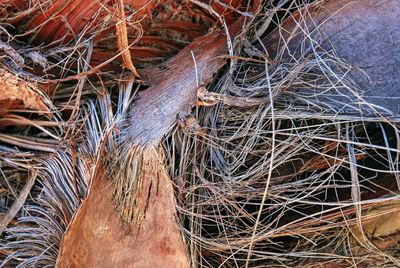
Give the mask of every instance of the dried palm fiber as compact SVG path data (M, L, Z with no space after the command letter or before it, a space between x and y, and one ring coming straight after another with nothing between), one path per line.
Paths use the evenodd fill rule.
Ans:
M58 263L62 268L76 265L110 267L115 266L150 267L158 266L173 267L189 267L182 238L175 221L175 203L172 184L165 168L163 151L159 144L163 137L174 123L178 114L188 112L195 102L197 83L208 83L226 60L220 57L226 53L226 31L222 29L197 39L164 64L166 71L158 72L161 78L159 84L149 88L139 94L139 100L132 104L122 127L123 131L119 139L119 146L114 150L109 168L112 172L108 176L113 180L112 185L100 176L94 183L87 198L82 205L68 231L64 237ZM233 24L229 35L233 37L242 25L241 20ZM152 111L151 119L152 125L148 125L149 119L148 110ZM113 203L115 204L122 219L114 209ZM192 56L193 56L197 67L193 68ZM109 254L109 259L104 260L104 254ZM153 254L158 258L147 258ZM206 51L201 46L208 46Z
M4 69L0 69L0 85L3 91L0 100L0 130L12 126L30 125L38 129L50 133L45 128L43 122L36 122L19 115L11 114L12 111L31 111L42 115L46 115L54 120L56 116L51 116L51 111L55 110L50 100L38 88L37 84L26 81ZM8 147L1 146L0 161L0 168L3 179L1 183L2 210L0 218L0 236L11 221L15 218L31 191L35 181L36 173L33 168L23 161L18 161L18 156L30 158L29 154L20 154L14 155L12 151L7 151ZM36 143L34 139L24 140L24 136L13 133L0 133L0 142L12 145L21 145L27 148L36 149L40 149L51 152L51 148L43 145L40 141ZM13 171L13 169L18 170L18 172Z
M7 15L1 18L0 23L6 39L16 41L23 46L21 50L35 63L29 66L31 72L37 75L36 79L45 80L51 91L60 86L57 82L77 80L86 74L99 76L103 80L99 86L105 83L109 85L121 78L121 56L127 55L126 51L130 51L133 66L143 72L141 77L149 84L152 77L147 76L144 67L155 66L174 55L195 38L204 34L212 27L216 27L220 20L213 15L210 15L208 11L186 1L125 1L125 16L116 14L116 10L119 10L121 1L73 1L69 0L45 1L20 1L6 0L0 2L0 7L7 11ZM227 4L223 1L213 2L212 6L216 8L217 14L228 21L233 21L248 3L234 0ZM93 46L90 61L90 71L82 72L78 67L77 61L82 55L88 46ZM115 25L119 25L126 21L126 33ZM127 37L130 48L126 47L126 42L116 42ZM21 74L19 70L15 73Z
M87 1L76 0L72 1L61 0L49 1L14 1L8 0L0 4L9 9L11 4L16 14L24 13L16 17L4 18L3 23L18 26L19 33L15 34L15 38L23 40L29 39L32 44L53 48L57 46L64 46L59 49L58 54L64 52L61 62L53 67L54 71L48 70L48 74L57 75L62 69L65 73L73 62L73 56L65 57L65 53L78 54L78 48L83 45L87 39L93 40L94 44L93 54L90 62L91 66L102 66L101 71L113 71L120 72L120 64L127 64L123 58L130 52L134 64L141 68L158 64L175 54L194 39L206 33L208 29L215 25L218 21L206 11L187 1L174 1L170 0L154 1L119 0ZM211 5L228 21L232 21L238 16L232 9L241 7L244 2L235 0L227 3L223 0ZM121 13L122 2L126 11ZM129 42L121 43L122 38ZM28 4L30 9L24 9ZM125 30L123 24L127 25Z
M38 184L37 186L40 193L34 200L24 205L23 210L15 226L7 229L7 234L4 238L9 242L1 247L3 251L9 251L2 263L3 266L9 265L18 260L18 267L27 267L38 266L42 267L55 265L55 261L58 255L58 250L60 242L65 230L69 223L80 202L80 198L84 196L79 190L86 189L88 181L85 180L90 172L85 165L85 161L76 160L75 166L71 164L72 156L61 150L53 156L46 155L46 159L37 160Z
M329 99L301 94L295 90L314 87L323 92L335 89L344 96L350 96L346 104L354 103L353 93L348 93L348 87L359 95L359 89L346 73L351 67L351 57L346 61L340 60L340 49L316 50L307 58L296 54L293 60L283 53L271 57L279 60L270 62L265 73L265 55L249 44L239 56L246 56L234 69L219 78L207 89L218 94L210 94L201 87L199 105L210 105L218 103L215 107L195 109L197 120L187 115L180 116L180 124L184 129L173 128L170 136L164 138L165 153L174 168L170 168L170 176L175 179L180 188L178 199L181 206L180 213L189 242L190 256L193 266L238 266L245 264L248 254L250 266L296 265L311 266L337 265L346 267L355 263L362 265L376 265L393 263L393 258L382 259L382 252L372 251L369 246L362 246L370 254L366 256L356 256L360 250L348 245L353 243L351 231L360 241L356 213L370 219L369 208L395 198L397 163L396 143L397 139L396 114L381 116L365 105L362 116L359 111L354 112L356 105L343 109L342 98L333 97ZM286 12L287 7L293 12L300 8L294 5L281 7L288 1L281 1L276 9L269 9L258 21L258 28L249 33L250 41L254 41L273 18L275 12ZM357 174L360 187L363 191L359 203L351 200L351 184L348 169L358 164ZM270 170L270 183L266 197L268 208L264 207L258 226L254 227ZM54 262L55 255L38 254L38 250L33 255L42 262L42 255ZM112 113L98 112L98 121L112 117ZM249 244L249 236L257 229L253 245ZM101 168L98 168L90 177L101 176ZM271 104L270 90L278 93ZM66 97L74 90L62 89ZM307 8L298 12L307 18ZM383 214L388 215L394 210L385 208ZM363 210L360 214L355 204L360 204ZM28 254L18 260L27 260L32 256ZM110 200L110 191L105 191L105 196ZM110 101L99 106L109 107ZM103 134L104 129L100 123L99 128ZM58 90L57 99L63 95ZM273 85L265 86L268 80ZM393 197L384 197L387 192ZM267 72L271 79L265 79ZM267 168L273 162L274 168ZM240 107L234 108L235 101ZM311 258L318 260L310 263Z
M3 148L0 161L3 172L8 166L13 167L13 171L27 170L36 175L36 185L30 199L23 206L17 221L6 230L5 240L0 247L2 263L1 267L5 266L32 267L32 266L49 267L55 267L61 240L77 209L86 195L88 187L96 171L103 148L112 144L113 135L105 135L112 123L113 113L110 108L110 94L103 94L94 102L85 100L80 107L80 113L75 123L78 130L72 135L75 141L66 143L57 141L58 146L53 148L53 153L42 152L39 147L35 150L23 151L27 147L18 143L18 148ZM124 102L120 102L118 111L113 115L118 116ZM9 173L1 172L6 175L6 180L10 181ZM121 100L127 92L121 90ZM59 133L61 138L65 133Z
M94 163L99 154L100 142L96 138L107 124L103 121L109 118L104 111L101 118L96 118L95 109L90 105L80 103L74 94L65 97L62 92L55 92L51 98L41 84L11 73L16 71L20 75L21 65L9 70L1 69L2 96L7 105L3 105L0 117L0 165L2 185L5 184L4 206L0 218L2 234L0 248L0 262L2 267L11 267L54 266L58 255L59 245L66 228L85 195ZM73 127L67 124L63 113L70 114L75 109L79 111L79 115L70 122ZM8 47L6 53L2 55L1 64L10 67L5 60L11 57ZM8 225L7 229L3 232L4 225ZM21 56L22 62L27 59ZM87 131L80 130L88 127ZM10 220L14 215L18 217ZM102 106L109 107L108 103ZM28 197L29 188L32 188Z
M199 92L200 104L212 106L194 110L198 125L195 133L177 128L163 141L171 167L170 173L178 185L178 202L183 231L186 235L192 264L197 267L354 267L398 266L398 242L384 244L381 237L375 237L366 231L366 223L372 216L366 211L398 199L399 141L397 100L399 51L395 44L400 37L396 30L400 8L397 1L332 1L326 0L299 7L294 4L279 10L289 15L284 22L276 21L268 8L248 35L248 41L239 56L244 60L210 87ZM261 40L262 30L271 27L268 23L276 23L278 28ZM399 210L395 208L384 208L379 214L388 215Z
M62 108L65 109L67 106L67 110L71 109L73 115L76 113L77 104L83 99L84 87L82 86L85 80L85 66L83 69L83 74L79 74L76 78L80 79L79 83L75 86L72 86L72 90L68 88L63 89L54 91L55 95L55 99L61 98L61 99L70 97L69 101L59 106L66 105ZM27 257L28 255L23 256L29 262L25 262L23 257L22 259L20 254L18 260L22 260L22 266L33 260ZM75 123L76 116L72 116L71 115L72 120L70 120L68 127ZM34 257L42 261L41 257L43 256L47 259L47 255L43 254L37 255ZM86 63L90 62L91 57L89 57L93 54L92 52L87 54ZM94 44L90 42L86 42L84 48L87 44L89 47L88 51L92 51L91 44ZM24 235L19 234L14 238L20 237L24 238ZM72 103L75 102L75 104L71 105L69 104L72 98ZM69 140L69 134L68 137L63 137L63 139ZM57 243L54 243L55 249L57 249ZM61 195L63 191L59 191L58 194ZM101 167L96 171L101 172ZM125 99L123 102L124 103L128 102ZM41 261L35 260L36 263ZM61 78L64 74L60 74ZM76 69L79 70L79 65ZM74 130L76 129L76 125L73 129ZM47 236L43 235L44 239ZM65 79L61 81L68 81ZM68 94L72 94L69 97ZM64 223L63 227L66 227ZM19 243L23 245L23 242ZM53 258L56 255L52 255ZM52 258L51 261L55 261ZM78 146L83 146L82 144ZM75 92L78 90L78 93ZM58 53L57 51L54 53ZM87 69L87 63L86 66ZM72 66L74 68L76 67ZM101 115L104 116L104 114ZM89 93L90 95L90 90ZM68 130L67 133L68 135ZM68 164L67 167L68 169Z

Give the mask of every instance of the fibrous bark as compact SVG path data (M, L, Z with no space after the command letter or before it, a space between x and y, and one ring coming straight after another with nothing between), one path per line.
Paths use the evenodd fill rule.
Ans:
M75 46L60 48L80 54L69 70L73 75L61 80L60 92L54 91L55 108L42 97L36 86L13 75L4 84L7 90L13 80L19 82L0 99L0 104L7 103L5 113L0 106L0 116L15 108L45 112L60 111L61 122L44 122L36 113L26 118L12 113L0 119L0 125L5 132L0 135L0 144L7 152L0 151L1 164L29 160L42 156L46 160L36 166L44 170L37 180L46 184L40 206L27 208L34 215L8 233L16 234L2 250L10 250L7 259L45 266L58 257L59 267L184 267L201 265L238 267L263 266L346 267L356 263L365 266L397 261L395 256L398 237L395 222L399 215L396 205L379 205L399 198L394 194L398 189L398 101L399 52L396 42L400 37L396 28L400 7L395 0L335 1L270 1L257 16L235 9L241 1L229 1L234 7L226 8L224 2L212 1L120 1L115 15L115 1L86 2L57 0L46 2L41 13L35 4L28 21L20 17L6 21L14 25L21 19L32 44L49 43ZM214 31L225 18L228 23L241 13L255 24L242 37L241 54L231 57L239 62L228 72L223 72L209 85L226 60L226 28L194 40L212 26ZM7 59L14 59L15 71L26 68L23 58L8 46L2 46ZM142 91L136 95L133 79L126 82L120 64L147 84L138 86ZM230 30L229 38L233 39L241 24L239 20ZM135 15L122 6L130 2L134 9L144 7ZM19 127L32 137L16 137ZM263 32L260 28L275 29L260 41ZM179 54L158 66L154 66L175 54L191 41ZM201 106L196 108L196 118L189 113L195 104ZM67 126L66 135L54 126ZM130 84L129 93L125 93L123 83ZM87 43L74 44L74 40L86 39ZM174 12L182 2L186 4L178 13ZM65 72L51 81L59 83ZM63 236L60 255L57 247ZM381 243L389 235L393 241ZM60 57L64 52L48 53ZM16 154L21 148L32 150ZM144 28L143 37L136 26ZM104 69L118 72L104 74ZM42 137L56 137L50 142ZM21 128L26 125L35 129Z
M160 143L163 136L167 134L169 129L175 122L179 113L188 113L195 103L198 84L209 83L211 78L221 67L225 61L224 56L227 50L225 30L221 29L194 41L176 56L165 63L164 71L158 71L159 83L139 94L139 100L133 104L126 121L127 127L126 132L115 157L122 159L110 167L116 170L110 174L117 176L108 181L102 174L95 178L88 195L64 237L58 263L59 267L113 267L117 266L132 267L189 267L189 262L187 258L183 239L176 222L174 193L172 183L165 168L165 161ZM240 29L243 21L239 20L231 28L230 37L234 36ZM114 208L115 202L119 213ZM104 258L106 254L111 257Z

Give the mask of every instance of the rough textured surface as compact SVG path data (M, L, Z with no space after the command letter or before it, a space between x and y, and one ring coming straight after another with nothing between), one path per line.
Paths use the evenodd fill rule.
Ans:
M23 109L32 110L42 112L48 111L48 107L44 104L39 91L35 83L28 82L21 79L17 76L3 69L0 69L0 115L6 113L7 110L16 109L14 110Z
M221 57L227 52L226 36L222 30L197 39L165 64L165 70L158 70L158 83L153 82L153 86L141 93L138 101L133 104L130 114L127 139L124 147L129 151L130 147L143 146L139 177L128 177L124 176L115 184L124 184L137 179L139 190L129 189L135 196L128 196L127 201L134 199L135 203L128 202L123 203L122 210L132 210L142 212L143 217L138 224L129 225L114 208L113 201L114 185L101 175L95 179L87 197L69 228L63 240L58 261L58 267L189 267L183 240L175 220L175 204L172 183L164 167L162 154L157 148L160 141L175 121L179 112L188 111L196 103L197 77L200 83L208 82L226 61ZM239 21L233 25L233 34L239 30L242 23ZM192 52L195 58L196 68L192 56ZM117 167L122 169L127 167Z
M210 82L213 76L225 62L225 58L221 57L227 53L227 39L224 31L220 30L199 38L186 47L176 56L165 63L162 70L154 70L154 74L148 73L147 75L156 77L157 82L139 95L139 100L132 107L130 111L130 125L127 137L136 144L157 144L168 131L169 127L176 121L176 116L181 112L188 112L195 103L198 85L206 84ZM240 28L241 24L241 20L233 24L231 30L232 37Z
M359 1L337 0L328 0L320 6L305 12L296 12L282 24L283 31L277 30L263 40L272 56L283 47L283 41L279 42L280 35L286 40L289 48L285 51L293 55L302 51L307 51L310 47L307 39L299 26L307 25L307 29L313 39L324 49L330 50L333 46L339 57L345 59L354 67L352 71L351 76L364 93L365 100L384 107L395 113L400 112L399 106L400 95L399 91L400 85L400 48L398 44L400 37L400 2L396 0L367 0ZM317 24L319 30L315 30ZM306 40L304 43L298 41Z
M146 216L139 226L131 226L123 220L113 206L113 187L102 175L102 171L94 180L89 197L85 200L64 238L58 260L58 267L178 267L188 267L183 240L175 221L174 210L175 205L172 193L172 184L165 170L160 170L157 156L150 153L145 161L149 171L148 176L144 182L143 188L150 190L142 193L149 196ZM158 181L153 180L158 177Z
M61 44L68 44L73 45L71 41L80 36L88 37L95 34L94 45L91 61L91 66L97 66L114 57L117 51L114 21L120 16L116 12L116 1L104 0L99 1L91 0L86 1L76 0L31 1L27 0L0 0L0 4L5 5L10 12L22 10L26 12L26 16L19 16L9 22L20 30L30 32L29 39L35 44L50 44L55 47ZM158 1L140 0L123 0L126 15L129 19L127 23L129 51L136 68L145 69L150 65L154 66L176 54L188 43L198 37L203 35L218 21L209 15L207 10L200 8L186 0L162 0ZM235 19L237 14L224 6L228 4L237 7L246 7L249 1L233 0L222 0L222 5L210 0L212 7L230 22ZM119 57L102 68L118 71L123 60ZM143 35L136 29L143 28Z

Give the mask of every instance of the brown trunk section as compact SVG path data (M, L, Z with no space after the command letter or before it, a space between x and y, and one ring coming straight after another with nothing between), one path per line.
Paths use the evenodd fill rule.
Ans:
M148 198L146 214L140 225L131 226L122 219L113 204L113 185L101 173L94 179L89 196L83 203L63 241L58 261L58 267L189 267L185 251L183 240L175 220L175 207L172 184L165 170L161 168L157 154L149 152L144 160L144 164L149 172L145 175L146 177L143 181L143 189L149 189L148 193L144 190L142 198ZM158 177L157 181L152 179Z

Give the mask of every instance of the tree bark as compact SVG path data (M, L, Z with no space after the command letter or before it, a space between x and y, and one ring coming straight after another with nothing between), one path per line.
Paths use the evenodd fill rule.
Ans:
M176 222L175 201L172 182L167 173L160 143L163 136L167 134L170 128L174 124L179 113L189 113L196 100L197 84L204 84L210 82L213 75L217 73L225 62L224 56L227 50L225 30L221 29L195 40L178 54L167 62L162 70L155 71L151 74L159 76L150 88L144 91L131 109L125 144L123 146L127 151L135 149L135 157L139 163L135 168L139 169L138 178L124 177L117 185L130 185L131 180L138 180L136 191L133 196L117 201L118 213L113 204L113 194L115 185L104 176L104 172L100 172L93 180L89 193L64 236L58 261L58 267L189 267L183 239ZM242 23L241 18L231 26L230 33L232 38L240 30ZM129 187L120 191L124 193L133 190ZM128 167L116 167L123 169Z

